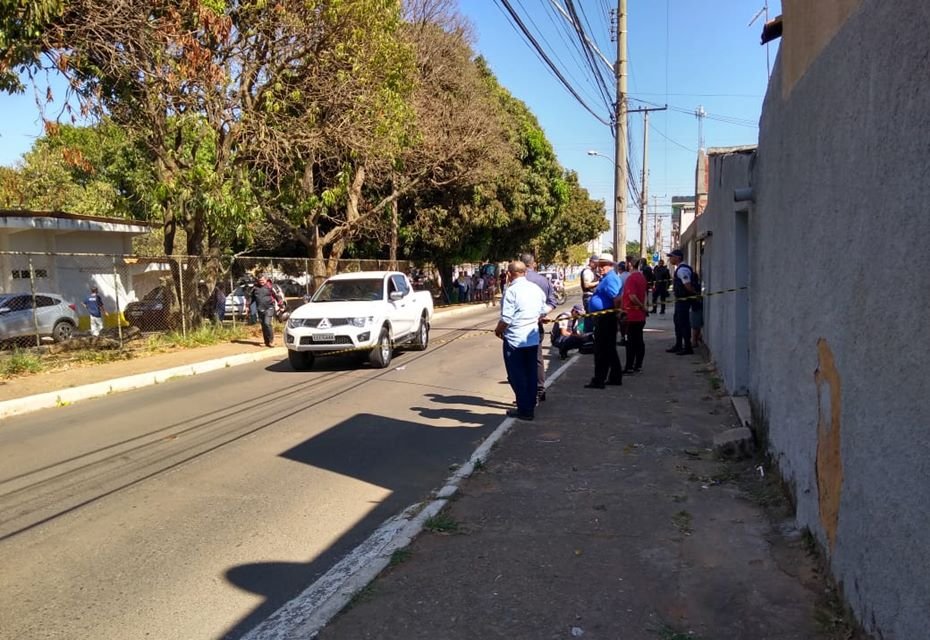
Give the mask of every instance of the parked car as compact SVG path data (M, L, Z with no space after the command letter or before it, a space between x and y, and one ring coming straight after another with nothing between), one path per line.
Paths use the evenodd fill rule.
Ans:
M402 346L415 350L425 350L428 344L430 320L433 312L433 300L429 291L414 291L407 276L398 272L357 272L337 275L326 280L316 292L310 301L292 312L285 328L285 344L288 349L288 357L293 369L302 370L311 368L316 354L344 351L353 351L365 355L375 368L385 368L390 364L394 349Z
M240 283L231 293L226 296L225 311L225 319L232 319L234 315L238 320L249 319L250 313L251 292L255 285L255 282ZM274 290L281 300L285 300L285 294L281 287L275 282L273 285Z
M180 309L171 287L166 285L159 285L144 295L141 300L129 303L124 310L124 315L129 324L138 328L143 331L155 331L175 329L180 326Z
M78 325L78 317L76 305L67 303L59 294L45 293L36 293L35 298L35 315L33 311L33 297L31 293L8 294L0 293L0 341L10 341L15 339L19 342L26 342L22 339L36 335L36 321L40 337L50 337L57 342L62 342L71 338Z
M540 274L547 278L550 282L553 288L558 304L560 305L565 303L567 296L565 289L564 282L559 272L554 270L545 270L540 272Z

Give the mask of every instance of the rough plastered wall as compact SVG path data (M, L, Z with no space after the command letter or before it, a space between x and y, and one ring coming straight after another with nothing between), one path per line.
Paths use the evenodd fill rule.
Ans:
M764 105L754 177L757 202L752 213L751 392L782 470L796 490L799 523L810 527L828 552L832 569L854 611L877 638L904 640L930 637L930 272L930 3L925 0L863 0L785 96L780 83L781 67L777 63Z
M752 203L734 201L734 190L751 186L751 173L754 162L754 151L749 149L731 150L709 149L709 185L707 206L702 216L697 219L697 235L705 237L701 269L703 289L711 294L704 299L704 338L728 391L735 395L747 394L749 387L749 307L752 290L743 288L749 286L751 247L748 237L748 224ZM731 289L743 289L739 291L727 291Z

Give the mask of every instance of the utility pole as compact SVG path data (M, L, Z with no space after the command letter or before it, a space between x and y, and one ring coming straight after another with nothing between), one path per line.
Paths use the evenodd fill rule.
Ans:
M616 32L617 44L617 59L615 67L616 85L615 124L615 172L613 230L614 258L617 262L623 259L626 248L627 214L626 210L627 200L626 196L628 175L627 170L627 146L628 142L627 119L627 0L618 0Z
M653 212L654 234L654 250L661 255L663 249L660 247L661 237L661 229L657 201L660 196L656 195L653 195ZM664 193L662 197L667 197Z
M641 246L640 257L646 257L646 229L648 210L648 117L650 111L663 111L667 109L667 105L662 107L631 109L627 113L635 113L639 112L643 113L644 132L643 135L644 140L643 145L643 161L640 206L640 244Z

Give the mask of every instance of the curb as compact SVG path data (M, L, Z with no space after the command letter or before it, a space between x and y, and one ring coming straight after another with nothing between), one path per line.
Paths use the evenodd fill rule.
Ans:
M487 460L494 445L513 428L515 419L507 417L472 454L467 462L457 469L436 493L434 500L411 505L399 514L388 519L368 538L305 590L243 636L241 640L293 640L315 637L351 600L354 596L376 578L390 563L394 552L407 546L421 533L427 520L440 513L457 492L462 481L471 476L476 466ZM551 386L580 356L576 354L546 379L545 388Z
M159 384L173 378L186 377L235 366L247 364L275 357L285 358L287 352L286 348L278 347L257 352L233 355L192 364L181 365L176 367L122 377L100 382L17 398L0 402L0 420L10 417L59 406L65 406L75 402ZM433 318L460 315L473 310L487 308L483 306L466 305L458 308L442 309L434 313Z
M173 378L192 376L224 368L246 364L270 358L276 356L280 357L286 355L286 349L280 347L253 353L241 354L149 372L104 381L0 402L0 419L58 406L64 406L78 401L159 384Z

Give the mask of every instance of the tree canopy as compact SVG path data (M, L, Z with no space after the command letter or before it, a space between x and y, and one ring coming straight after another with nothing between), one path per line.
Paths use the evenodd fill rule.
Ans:
M428 259L443 264L482 259L503 260L530 248L544 261L568 258L568 248L597 236L607 228L603 202L591 200L575 173L564 170L531 110L505 90L470 45L470 27L446 0L301 0L75 0L22 3L0 25L8 28L0 42L0 90L17 90L22 70L36 83L46 69L66 77L73 104L99 124L82 128L50 119L46 133L15 169L0 170L0 201L8 206L48 208L161 221L165 252L207 256L273 244L302 248L303 256L333 260L348 254Z

